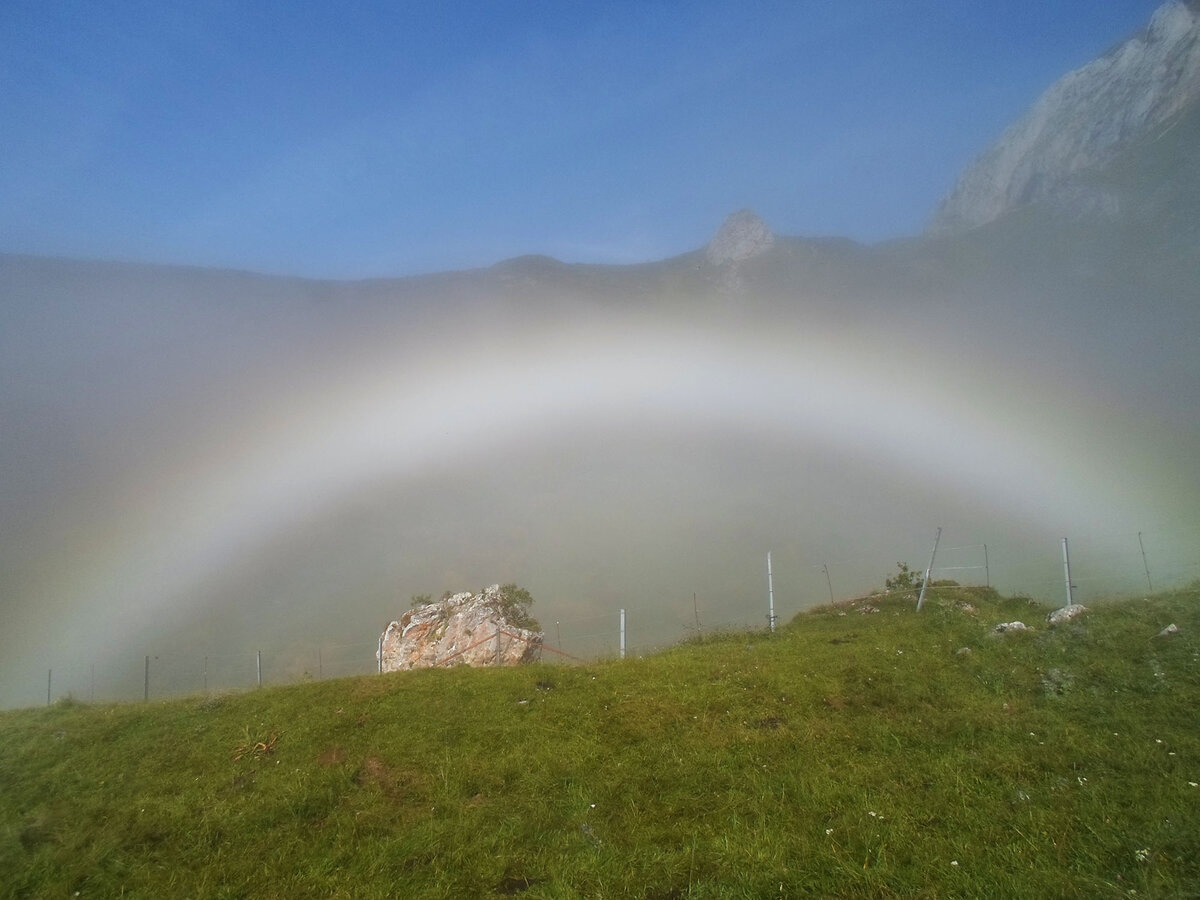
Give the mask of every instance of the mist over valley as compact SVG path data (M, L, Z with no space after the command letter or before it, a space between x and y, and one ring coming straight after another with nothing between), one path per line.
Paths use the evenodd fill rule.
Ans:
M317 645L363 645L368 670L377 632L416 596L515 581L532 592L537 617L580 657L614 652L616 610L627 607L641 647L678 641L698 604L707 625L766 625L765 553L771 552L780 615L879 587L898 560L924 564L937 527L945 529L944 576L982 584L980 548L988 544L990 584L1048 599L1062 595L1060 539L1070 537L1081 599L1144 589L1148 558L1157 588L1197 578L1200 531L1200 294L1200 14L1193 3L1168 2L1148 27L1051 91L965 173L925 233L878 242L781 234L748 209L713 223L710 243L660 260L619 266L524 255L482 267L407 277L333 280L200 267L0 254L0 705L32 705L44 698L46 670L61 672L62 691L136 697L143 655L250 659L259 648L299 678ZM1139 116L1112 106L1138 99Z

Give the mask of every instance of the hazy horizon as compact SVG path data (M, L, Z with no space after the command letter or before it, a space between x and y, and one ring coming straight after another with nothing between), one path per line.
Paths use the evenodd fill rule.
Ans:
M395 276L478 267L529 253L575 262L628 263L666 258L704 245L726 213L752 207L780 234L844 236L867 243L919 233L959 172L1052 82L1145 25L1158 3L1142 0L1106 4L1022 2L968 9L947 0L912 4L805 2L673 7L624 3L570 10L546 3L442 5L436 10L360 4L351 10L287 10L264 2L105 10L90 4L6 4L0 15L9 64L0 71L0 157L0 252L201 266L324 278Z

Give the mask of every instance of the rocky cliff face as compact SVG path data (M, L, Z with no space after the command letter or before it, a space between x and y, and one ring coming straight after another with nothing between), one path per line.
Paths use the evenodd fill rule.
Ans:
M1057 201L1088 214L1112 212L1112 198L1093 194L1073 176L1109 163L1127 145L1167 127L1186 110L1200 102L1200 1L1170 0L1155 13L1147 29L1100 58L1058 80L1037 102L1034 107L968 168L939 209L930 228L936 233L963 230L991 222L1017 206L1043 200Z
M513 622L504 592L499 585L493 585L479 594L468 592L456 594L442 601L419 606L389 624L381 637L379 656L382 671L387 672L432 667L436 665L507 666L534 661L539 656L544 636L541 632L519 627Z

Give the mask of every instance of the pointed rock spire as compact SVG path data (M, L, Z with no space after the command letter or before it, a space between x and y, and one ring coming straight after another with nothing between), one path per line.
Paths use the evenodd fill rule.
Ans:
M708 262L716 266L739 262L762 254L774 244L775 237L768 227L756 213L748 209L743 209L729 215L707 246L705 253Z

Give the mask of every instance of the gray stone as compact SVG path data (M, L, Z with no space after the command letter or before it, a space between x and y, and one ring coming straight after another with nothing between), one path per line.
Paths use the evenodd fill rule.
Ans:
M544 637L543 633L516 626L505 613L504 593L499 585L493 585L479 594L468 592L456 594L444 600L417 607L390 623L382 635L379 656L382 672L388 672L432 667L436 665L510 666L533 661L539 657ZM499 648L497 652L497 632L499 632Z
M1028 631L1032 630L1024 623L1020 621L1015 621L1011 622L997 624L994 629L994 633L1004 633L1011 632Z
M1087 611L1086 607L1079 604L1072 604L1053 611L1046 616L1047 621L1051 626L1055 626L1071 620L1077 617Z

